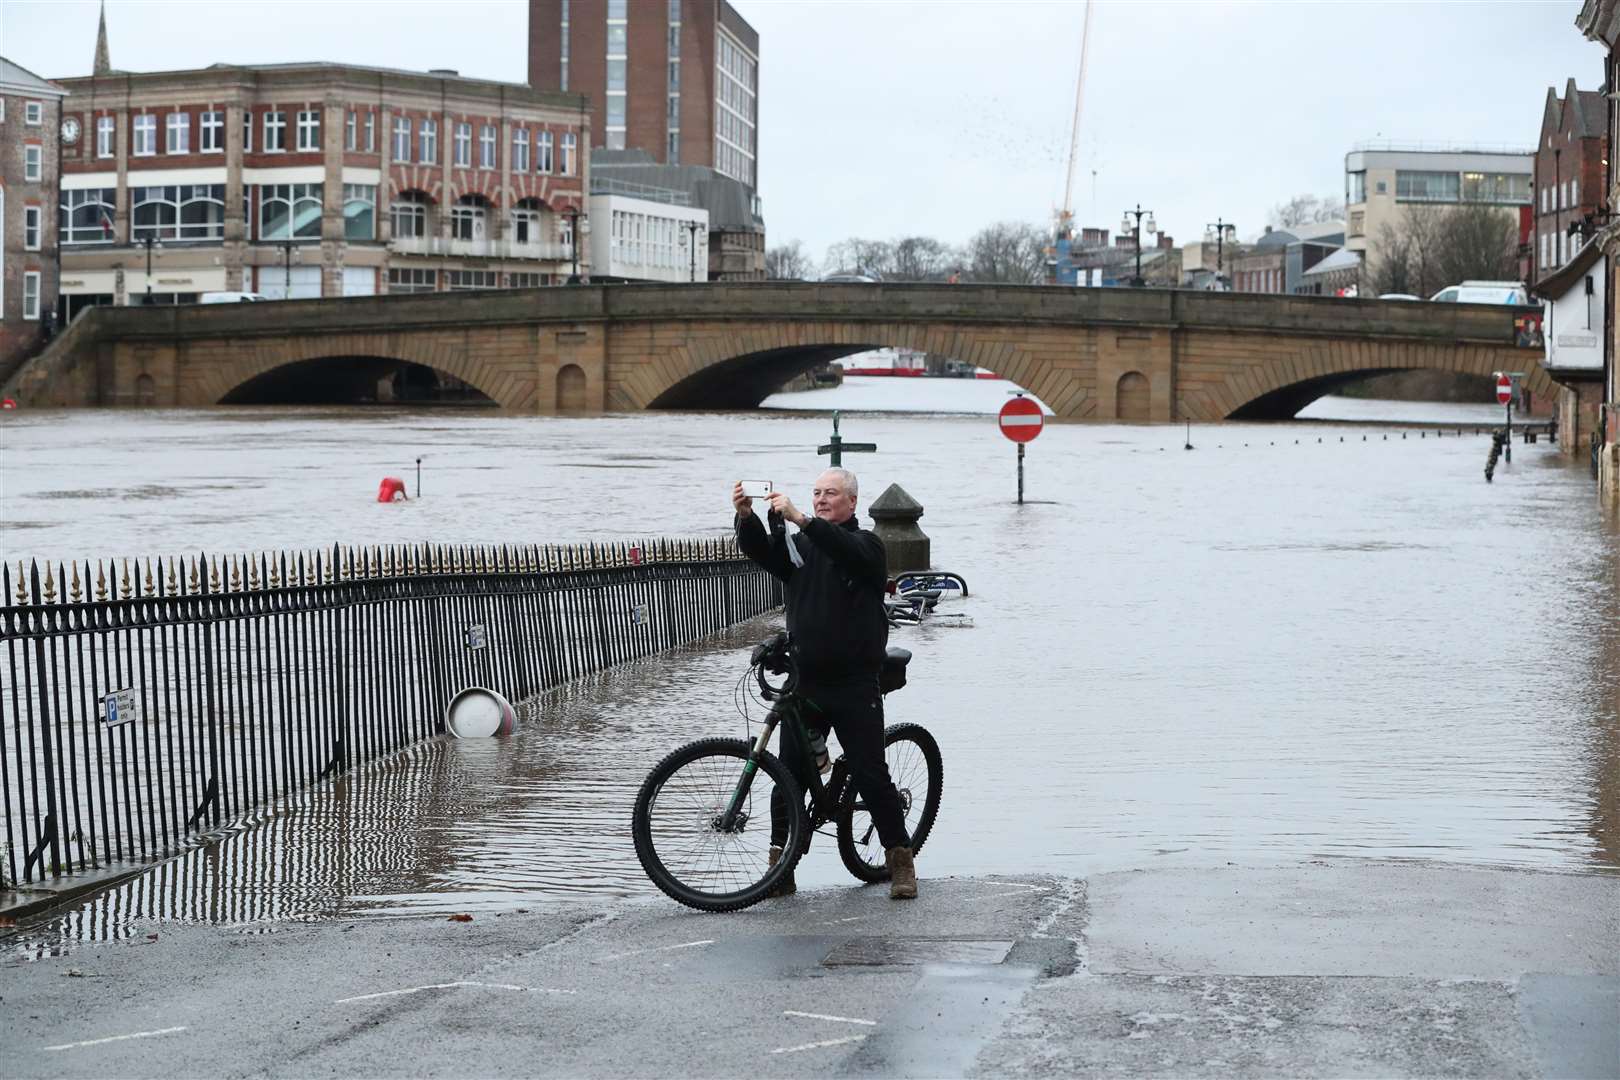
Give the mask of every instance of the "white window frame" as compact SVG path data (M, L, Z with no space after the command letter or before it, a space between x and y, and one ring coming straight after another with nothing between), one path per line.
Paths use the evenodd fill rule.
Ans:
M26 126L42 126L44 109L42 101L25 101L25 108L24 121Z
M244 154L252 151L253 143L253 134L254 126L252 109L244 108L242 113L243 121L243 141L242 150Z
M452 162L453 166L461 168L471 168L472 125L467 122L458 122L455 126L453 136L453 149Z
M101 158L113 158L116 153L116 117L111 115L104 115L96 118L96 157Z
M356 110L346 110L344 150L353 151L358 150L358 116Z
M300 110L297 115L296 144L298 152L312 152L321 150L321 110Z
M370 153L376 152L376 111L368 111L365 115L364 131L365 137L365 152Z
M513 131L513 143L511 153L511 163L512 171L518 173L527 173L529 169L529 136L527 127L515 127Z
M511 221L513 244L533 245L540 243L542 215L540 211L531 207L516 207L511 212Z
M483 205L458 202L452 206L451 217L451 238L460 241L481 241L487 237L487 209Z
M42 247L43 223L43 211L41 207L32 205L25 205L23 209L23 251L40 251Z
M343 204L344 234L346 240L374 240L376 236L376 213L377 185L361 184L342 184ZM350 217L350 207L362 205L370 207L371 228L365 235L354 235L349 232Z
M225 114L223 110L206 110L199 115L199 151L205 153L224 153L224 136Z
M23 275L23 296L22 319L29 321L38 321L40 317L42 282L41 271L26 271Z
M577 154L577 135L573 132L563 133L561 144L560 174L566 176L573 176Z
M392 234L395 239L409 239L426 237L429 233L428 228L430 203L418 200L416 192L404 192L399 197L392 200L390 206L390 214ZM401 223L407 221L411 223L410 229L401 229Z
M1572 207L1579 205L1578 188L1578 178L1571 178L1570 183L1570 203Z
M486 124L481 125L479 136L479 168L486 170L492 170L498 168L498 131L494 125Z
M165 118L165 154L190 154L190 114L185 112L168 113Z
M271 110L264 113L263 128L263 142L262 153L286 153L286 112L282 110Z
M536 133L536 148L535 169L536 173L549 174L554 171L553 134L549 131L541 131Z
M438 164L437 145L437 123L435 118L424 118L421 122L418 129L418 152L420 164Z
M27 144L24 148L24 182L43 182L43 146L39 144Z
M134 157L156 156L157 115L149 113L140 113L131 117L131 152Z
M409 162L411 158L412 124L410 118L405 116L394 116L393 121L392 148L392 162Z

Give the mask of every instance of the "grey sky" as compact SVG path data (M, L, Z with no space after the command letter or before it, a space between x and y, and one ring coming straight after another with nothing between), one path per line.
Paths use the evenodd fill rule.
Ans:
M1117 229L1122 209L1139 201L1179 243L1196 238L1220 214L1247 236L1260 230L1270 207L1297 193L1341 194L1343 155L1357 141L1383 138L1519 146L1534 144L1546 90L1573 75L1586 90L1601 86L1603 54L1572 26L1580 0L1508 3L1217 3L1104 0L1095 9L1074 201L1078 222ZM732 0L761 33L761 186L771 243L801 238L816 256L848 235L882 239L915 232L959 243L984 223L1005 219L1047 223L1061 194L1083 13L1082 2L816 0ZM240 63L330 60L411 68L452 67L467 75L524 81L527 5L520 0L435 2L110 0L107 11L113 65L135 71ZM92 0L5 0L0 5L0 53L47 78L89 73L98 7Z

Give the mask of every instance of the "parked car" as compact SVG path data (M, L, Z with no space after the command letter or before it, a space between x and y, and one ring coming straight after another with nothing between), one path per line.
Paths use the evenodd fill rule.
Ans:
M1526 305L1532 302L1525 287L1521 282L1469 280L1441 290L1429 298L1435 302L1471 303L1509 305Z
M223 292L208 292L200 294L198 298L198 304L213 304L247 302L262 302L268 299L261 294L250 292Z
M824 283L878 283L878 278L866 274L854 273L836 273L825 276L820 280Z
M1422 297L1412 294L1392 293L1378 295L1379 300L1400 301L1421 301Z

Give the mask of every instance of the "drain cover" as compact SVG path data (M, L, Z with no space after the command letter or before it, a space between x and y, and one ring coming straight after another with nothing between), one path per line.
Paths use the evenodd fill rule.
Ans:
M834 947L822 961L823 966L903 966L936 963L995 965L1004 960L1014 944L1009 940L921 938L881 938L869 937L848 940Z

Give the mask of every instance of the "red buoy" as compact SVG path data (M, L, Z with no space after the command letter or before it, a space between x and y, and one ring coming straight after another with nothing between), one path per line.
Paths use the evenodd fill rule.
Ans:
M0 401L0 409L12 410L17 408L17 403L14 399L7 397Z
M381 482L377 497L378 503L388 503L398 500L406 499L407 495L404 483L401 479L393 477L385 477Z

